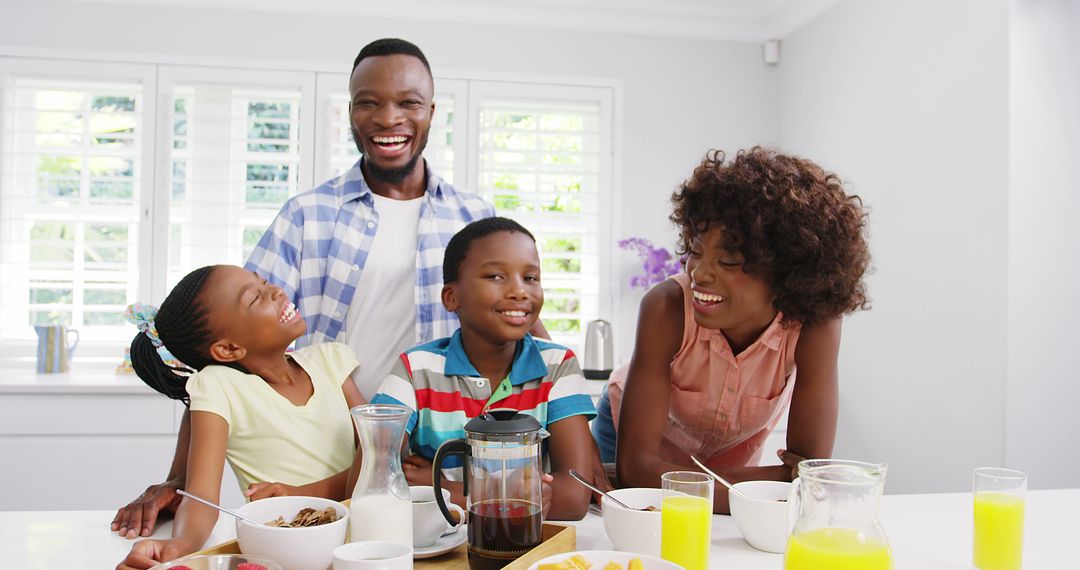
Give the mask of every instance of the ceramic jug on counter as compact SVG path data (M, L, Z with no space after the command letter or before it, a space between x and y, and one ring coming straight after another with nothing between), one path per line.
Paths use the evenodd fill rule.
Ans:
M40 325L33 327L38 337L37 352L37 365L36 372L41 373L56 373L67 372L70 368L70 360L79 341L78 332L74 329L69 329L64 325ZM70 335L74 335L74 341L70 340Z

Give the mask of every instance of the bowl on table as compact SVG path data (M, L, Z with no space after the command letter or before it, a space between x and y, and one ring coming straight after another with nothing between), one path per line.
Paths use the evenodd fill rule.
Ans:
M729 504L732 517L744 539L753 547L759 550L775 553L784 553L789 534L797 518L796 505L791 499L793 487L791 483L774 481L742 481L733 486L746 496L735 493L729 493Z
M271 522L280 516L289 522L301 509L310 508L322 510L332 506L340 517L333 522L316 526L293 528L253 524L240 519L236 521L237 540L241 553L265 557L277 562L288 570L327 570L333 563L333 550L344 543L349 522L349 510L339 502L323 498L302 496L286 496L265 498L248 503L237 509L240 514L258 521Z
M644 570L684 570L682 566L658 557L627 552L609 551L576 551L549 556L531 565L528 570L539 570L542 565L557 564L565 561L575 556L580 556L591 564L590 570L603 570L610 562L621 566L622 570L628 570L630 561L634 559L639 559Z
M655 507L656 511L627 510L604 497L601 503L603 524L607 535L616 549L620 551L660 557L661 527L661 514L660 510L663 490L655 488L626 488L610 491L610 495L629 506L635 508Z
M222 555L203 555L189 556L154 566L151 570L283 570L281 566L272 560L260 557L237 554L226 554Z

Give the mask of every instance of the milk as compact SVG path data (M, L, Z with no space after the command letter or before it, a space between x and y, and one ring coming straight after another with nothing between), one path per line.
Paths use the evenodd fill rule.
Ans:
M351 521L350 542L381 540L400 542L411 547L413 543L412 504L410 499L403 499L393 495L368 495L359 497L353 497L350 508Z

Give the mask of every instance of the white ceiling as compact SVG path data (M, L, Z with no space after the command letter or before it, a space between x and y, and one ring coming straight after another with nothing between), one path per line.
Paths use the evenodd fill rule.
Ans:
M836 4L840 0L397 0L104 0L105 3L176 6L251 11L341 15L509 25L539 28L596 31L733 41L759 41L782 38ZM75 0L90 3L102 3L102 0Z

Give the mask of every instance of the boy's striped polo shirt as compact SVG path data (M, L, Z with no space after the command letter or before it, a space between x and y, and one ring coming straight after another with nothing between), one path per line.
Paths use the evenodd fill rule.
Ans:
M407 425L412 452L432 460L441 443L465 437L464 424L481 414L502 379L493 381L482 377L464 353L460 329L451 336L417 346L403 353L371 402L405 405L414 411ZM491 401L489 409L511 409L531 415L544 427L570 416L583 415L590 421L597 413L586 390L585 381L574 353L566 347L527 335L518 344L508 378L512 389L504 397ZM457 479L461 462L452 456L444 464L451 479Z

